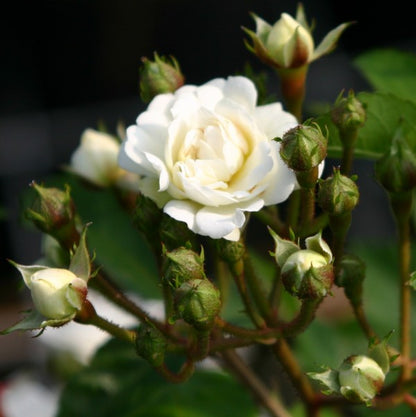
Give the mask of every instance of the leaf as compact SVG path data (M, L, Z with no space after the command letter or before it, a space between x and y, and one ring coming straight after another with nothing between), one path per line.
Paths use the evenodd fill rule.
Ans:
M363 92L356 95L358 99L362 101L366 108L367 118L365 125L359 130L359 134L355 146L355 156L373 160L377 159L389 149L393 138L400 123L403 128L404 134L412 150L416 151L416 103L411 102L388 93L371 93ZM330 117L329 113L317 118L316 121L323 129L327 128L329 137L328 156L334 158L339 158L342 153L342 148L338 132Z
M49 320L42 315L36 310L30 310L25 312L25 317L20 321L14 325L4 330L0 331L0 335L5 335L17 331L22 331L41 330L39 336L47 326L54 326L56 327L64 324L71 320L71 318L73 317L59 320Z
M116 340L112 340L98 351L91 364L70 379L62 395L58 417L69 417L85 415L92 417L151 417L228 417L234 415L241 417L254 417L258 415L255 407L249 396L240 385L228 376L220 372L198 370L187 383L175 384L167 382L151 368L149 364L137 356L131 346Z
M416 101L416 54L401 51L393 49L376 49L364 53L360 55L355 59L354 63L370 83L377 91L391 93L401 98Z

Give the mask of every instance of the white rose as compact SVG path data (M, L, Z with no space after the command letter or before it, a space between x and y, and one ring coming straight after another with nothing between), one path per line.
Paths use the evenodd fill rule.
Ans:
M281 136L289 129L297 125L295 117L283 110L280 102L256 107L257 92L253 83L245 77L238 76L225 79L215 79L199 87L190 85L183 86L174 93L158 95L154 98L145 112L139 115L136 125L128 127L126 140L122 144L119 156L119 164L123 168L144 176L140 183L141 192L155 201L169 215L177 220L185 222L190 229L196 233L214 238L238 239L245 220L245 212L259 211L263 206L280 203L288 198L296 183L295 175L280 158L279 152L280 144L272 139Z
M114 185L119 185L123 188L131 188L132 181L137 188L137 176L131 174L121 169L118 165L118 156L120 145L116 138L106 133L90 129L86 129L81 136L80 144L71 157L70 166L71 171L97 185L102 187Z

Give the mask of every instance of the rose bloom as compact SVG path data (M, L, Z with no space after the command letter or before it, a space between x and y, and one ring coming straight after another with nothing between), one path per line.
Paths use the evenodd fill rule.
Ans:
M264 206L280 203L287 199L296 184L295 175L280 158L279 152L280 144L272 139L281 136L289 129L297 125L296 117L283 110L280 102L256 107L257 92L253 83L245 77L237 76L224 79L215 79L201 86L184 85L174 93L157 95L150 103L146 111L139 115L135 125L128 127L119 155L119 163L122 168L141 175L140 192L153 200L169 215L179 221L185 222L193 232L216 239L238 240L246 219L244 212L257 212Z

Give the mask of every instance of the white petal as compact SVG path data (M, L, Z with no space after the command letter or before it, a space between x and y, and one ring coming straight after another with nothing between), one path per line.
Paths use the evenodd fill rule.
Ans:
M257 91L255 86L253 82L246 77L238 76L231 76L227 78L227 79L223 89L225 97L239 104L249 110L253 110L256 105L257 99Z
M199 206L189 201L185 200L171 200L166 204L164 208L164 212L175 219L179 221L185 222L190 230L197 232L195 229L195 217L198 210Z
M271 144L268 142L262 142L256 146L248 158L243 167L237 174L230 184L229 191L232 192L239 190L249 191L263 180L265 176L269 173L273 166L273 160L270 154L271 148Z
M136 120L137 124L149 124L162 125L166 127L172 119L170 109L174 100L174 95L170 93L162 94L155 96L149 105L146 111L141 113Z
M282 137L285 132L298 125L297 119L290 113L283 110L281 103L273 103L266 105L256 107L254 113L257 123L262 129L268 139L272 139L276 137Z
M218 208L208 207L204 207L196 213L196 225L197 233L208 236L215 239L223 238L233 232L236 228L240 228L244 225L245 219L244 213L238 209L224 207Z
M281 158L279 153L280 145L278 142L273 141L271 144L272 148L271 154L274 160L274 165L272 170L266 179L267 183L267 188L262 195L266 205L277 204L286 200L294 189L297 183L296 177L293 171L288 168Z

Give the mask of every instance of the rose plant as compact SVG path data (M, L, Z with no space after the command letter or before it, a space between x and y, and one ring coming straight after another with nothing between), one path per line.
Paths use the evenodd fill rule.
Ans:
M113 337L82 370L77 370L65 383L58 416L90 415L95 416L254 416L295 417L378 416L380 410L393 409L396 417L405 417L416 409L413 342L411 293L416 286L412 263L412 227L416 218L414 208L416 133L416 90L409 94L408 79L416 83L416 57L388 51L365 53L355 63L380 91L336 92L334 103L304 119L306 76L310 63L333 50L349 22L337 26L316 48L303 9L300 5L295 18L285 13L272 25L255 16L256 32L244 28L251 41L246 47L280 79L282 100L266 103L260 100L260 78L249 71L211 80L199 86L187 84L176 59L155 56L155 63L143 57L140 72L140 95L146 106L133 124L115 134L86 128L62 176L50 178L47 185L30 183L36 201L25 210L26 217L47 237L42 260L26 267L11 261L20 272L32 298L34 308L23 320L3 331L40 330L72 324L96 326ZM349 242L349 230L363 197L353 162L358 156L374 163L374 177L385 192L398 231L393 261L391 251L375 258L376 244ZM100 312L88 297L88 288L93 288L137 320L133 327L121 326ZM150 315L143 298L158 299L164 307L163 313ZM409 66L415 73L400 78L400 71ZM365 352L359 351L363 341L369 346ZM399 73L392 81L386 74Z

